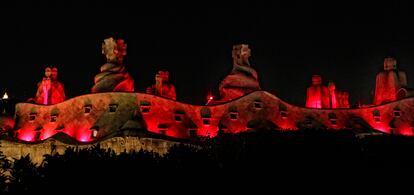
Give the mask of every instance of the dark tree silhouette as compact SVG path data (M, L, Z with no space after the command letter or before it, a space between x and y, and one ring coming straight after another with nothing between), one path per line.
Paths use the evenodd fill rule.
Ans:
M375 177L379 174L386 173L405 172L413 163L412 155L414 147L414 138L391 135L378 135L358 137L352 131L330 130L319 130L277 131L265 129L237 134L221 134L214 138L203 138L171 147L169 153L163 156L151 152L141 151L116 154L111 150L102 149L99 145L88 149L68 148L64 154L45 155L43 163L37 166L31 162L28 155L11 163L0 153L2 193L18 194L27 193L55 194L61 192L77 194L118 193L185 194L204 194L243 193L252 192L260 195L269 192L285 192L291 193L308 192L328 192L334 194L348 194L371 193L373 189L367 182L372 181L382 183L385 177ZM313 189L298 187L304 184L313 185ZM6 176L4 170L10 170L10 176ZM10 183L5 182L10 178Z

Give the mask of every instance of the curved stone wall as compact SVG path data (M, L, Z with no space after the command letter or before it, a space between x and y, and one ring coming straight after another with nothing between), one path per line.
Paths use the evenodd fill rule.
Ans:
M173 137L186 139L196 136L207 136L212 137L216 136L219 130L229 133L236 133L257 128L265 128L278 130L294 130L299 128L332 129L350 129L377 130L382 132L406 135L413 135L414 113L414 98L408 98L373 107L350 109L318 109L298 107L285 102L265 91L256 91L232 101L217 105L203 106L186 104L154 95L138 93L114 92L90 94L76 97L55 105L46 106L27 103L20 103L16 105L14 136L20 140L31 142L44 140L60 132L64 133L81 142L93 142L120 131L129 130L129 132L137 130L145 130Z

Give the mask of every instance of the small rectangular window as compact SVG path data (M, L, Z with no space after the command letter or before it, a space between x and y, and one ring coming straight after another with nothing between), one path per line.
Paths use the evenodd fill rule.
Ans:
M115 113L118 107L118 105L116 104L110 104L109 107L109 112L113 113L114 111Z
M143 113L149 113L150 111L150 106L140 106L142 114Z
M85 105L84 108L84 112L85 114L89 114L91 112L92 106L90 105Z
M394 117L400 117L401 115L401 111L394 111L393 114L394 112Z
M97 130L93 130L92 133L92 138L96 138L98 133L98 131Z
M29 116L29 121L34 121L36 118L36 113L30 113Z
M56 122L57 120L57 115L51 115L51 119L50 122Z
M183 115L181 114L175 114L174 117L175 121L180 122L182 122L183 118Z
M280 111L280 114L281 118L287 118L287 112L285 111Z
M236 112L231 112L230 115L230 119L235 120L239 119L238 118L238 113Z
M99 131L99 126L94 126L89 129L92 131L91 134L91 138L96 138Z
M204 125L210 125L210 119L208 118L203 118L202 120Z
M262 109L263 107L262 102L256 101L254 103L254 107L257 109Z

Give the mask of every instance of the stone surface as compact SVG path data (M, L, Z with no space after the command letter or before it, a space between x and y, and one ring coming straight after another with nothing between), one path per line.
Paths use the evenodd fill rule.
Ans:
M117 131L129 120L138 120L135 118L139 113L134 112L137 110L137 102L135 93L113 92L115 93L106 93L90 94L76 97L56 105L52 106L44 106L25 103L20 103L16 105L16 119L15 128L19 139L27 141L35 141L44 140L60 132L64 133L72 137L81 142L86 142L100 139ZM99 132L94 138L93 134L94 129ZM141 125L145 128L145 123L139 121ZM135 128L142 128L142 126L138 126Z
M13 131L16 138L23 141L34 142L45 140L58 133L64 133L80 142L95 142L114 134L127 134L136 132L147 131L172 137L184 139L190 139L194 136L204 136L215 137L220 129L228 133L236 133L250 130L259 127L267 126L271 129L278 130L293 130L304 127L311 128L376 130L386 133L413 135L414 115L414 97L400 100L377 106L352 109L323 109L305 108L291 105L264 91L256 91L235 100L225 103L207 106L185 104L161 97L149 94L116 92L92 94L77 97L53 106L47 106L25 103L16 104L16 119Z
M222 82L220 83L219 90L222 102L229 101L235 99L244 95L251 92L256 91L261 89L258 81L258 77L256 71L251 67L248 59L252 53L246 44L237 45L233 46L232 56L233 60L233 68L230 74L224 78Z

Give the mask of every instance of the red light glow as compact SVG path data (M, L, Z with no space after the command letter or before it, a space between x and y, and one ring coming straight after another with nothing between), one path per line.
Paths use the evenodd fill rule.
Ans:
M85 131L81 131L83 132L80 132L78 139L78 140L82 142L86 142L90 141L91 132Z
M34 137L35 135L33 131L25 130L21 129L17 132L19 132L18 139L25 141L31 142L34 141Z

